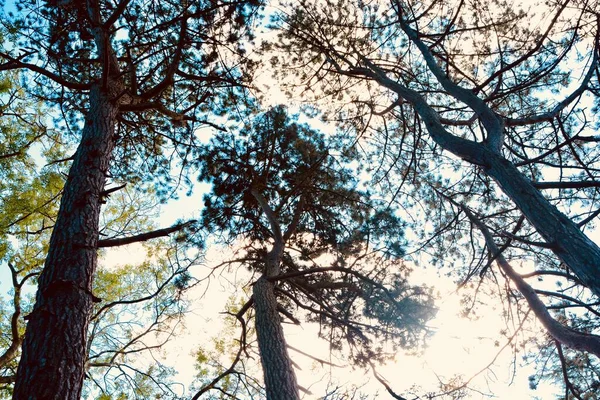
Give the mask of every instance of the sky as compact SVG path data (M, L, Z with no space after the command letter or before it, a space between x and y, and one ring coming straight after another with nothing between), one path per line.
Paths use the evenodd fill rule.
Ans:
M520 366L520 359L514 359L509 345L498 357L496 352L507 343L499 334L505 324L501 316L501 305L492 303L478 308L476 318L464 318L460 316L462 294L453 280L442 274L434 267L417 267L410 280L415 284L426 283L434 286L440 295L436 305L439 309L436 318L429 323L434 333L421 353L415 355L398 353L395 360L377 368L377 372L386 379L393 390L400 394L409 394L412 386L421 387L415 394L438 391L439 379L446 382L454 376L462 374L466 380L473 377L469 384L471 389L465 399L475 400L488 398L519 400L550 399L559 394L557 388L542 382L535 391L530 389L528 377L534 373L532 367ZM224 272L207 286L203 284L195 288L189 295L192 300L192 311L184 322L185 328L167 347L164 362L178 369L177 381L189 386L194 376L194 353L200 345L204 345L220 334L223 327L221 314L229 297L239 289L233 282L245 283L246 276L240 276L238 271ZM303 399L317 399L325 393L331 372L333 381L343 385L361 385L361 391L370 394L380 393L380 398L389 398L382 385L375 379L370 371L323 367L306 356L290 350L290 357L302 368L297 370L299 385L311 389L311 394L304 394ZM285 325L286 339L291 346L302 350L316 357L332 361L339 365L348 365L345 361L331 353L326 342L318 337L318 326L305 323L300 326ZM201 185L191 197L183 196L161 207L157 221L159 227L171 226L178 220L198 219L200 215L203 191L208 190L208 185ZM127 263L143 257L144 253L139 243L108 251L101 265L105 267ZM231 250L214 244L207 249L205 262L192 270L196 277L205 276L212 267L232 256ZM531 270L533 266L523 266L524 271Z
M437 303L439 310L431 325L435 332L421 354L415 355L399 353L394 361L378 368L378 373L386 379L395 391L403 393L414 385L422 387L426 391L437 391L438 379L447 379L456 374L463 374L467 379L481 371L471 382L470 386L476 388L465 398L474 400L491 398L516 400L549 399L558 394L557 388L542 384L535 391L529 388L528 376L534 372L530 368L517 366L513 371L513 362L519 364L520 360L513 360L511 352L506 351L496 359L489 371L485 369L493 360L499 347L495 343L504 324L498 309L491 306L480 308L478 319L460 318L461 294L457 289L456 283L431 267L426 269L416 269L413 276L414 283L426 282L434 285L441 295ZM225 275L208 287L198 286L189 296L195 300L181 335L168 344L164 362L175 367L178 371L177 380L186 385L191 383L195 374L193 353L199 345L207 342L210 338L220 333L223 308L234 287L235 275ZM317 326L304 323L301 327L285 325L286 337L290 345L324 359L330 359L337 364L346 364L343 359L333 358L325 341L318 339ZM184 195L162 207L156 225L163 227L172 225L178 220L199 218L202 193L208 189L208 185L197 185L197 189L190 198ZM313 393L304 395L304 399L318 399L325 391L328 381L329 368L323 368L309 358L291 350L291 358L302 368L297 370L299 383ZM361 386L361 390L367 393L380 393L382 398L388 398L383 387L373 377L370 371L357 370L348 367L330 369L339 384ZM143 257L144 253L139 245L131 245L108 251L102 261L104 267L125 264ZM196 267L199 276L231 253L217 246L208 249L205 266ZM273 104L284 101L277 89L272 87L273 93L270 98ZM266 70L263 75L264 83L271 82ZM3 274L0 278L3 282L8 277ZM593 235L592 239L599 243L598 238ZM320 124L319 129L328 129Z

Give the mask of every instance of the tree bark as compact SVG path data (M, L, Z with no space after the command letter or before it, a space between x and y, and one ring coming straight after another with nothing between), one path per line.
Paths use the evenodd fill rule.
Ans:
M256 189L252 187L251 192L258 202L269 221L274 239L273 247L267 254L264 261L265 265L263 275L253 286L253 296L255 312L255 324L267 396L267 400L300 400L297 381L288 352L284 334L279 315L277 300L275 296L273 283L268 280L279 275L280 271L281 258L284 251L285 241L280 225L274 212L263 195ZM289 238L295 228L295 223L292 223L284 237ZM302 203L298 206L301 211Z
M523 214L550 246L552 250L594 294L600 298L600 249L597 244L588 238L575 223L544 198L538 190L534 188L530 180L524 177L512 163L498 155L492 153L489 157L489 169L485 172L497 182L507 196L513 201Z
M92 281L97 264L97 245L99 233L99 217L101 205L101 196L105 183L114 144L114 131L118 108L110 99L110 95L101 90L99 84L92 88L89 98L90 103L81 139L66 181L56 222L52 234L45 266L40 276L34 309L29 316L13 398L26 400L79 400L84 376L87 330L94 297L92 293Z
M300 400L296 377L289 356L283 330L277 308L277 303L272 284L264 275L254 284L253 293L257 336L266 389L267 400Z

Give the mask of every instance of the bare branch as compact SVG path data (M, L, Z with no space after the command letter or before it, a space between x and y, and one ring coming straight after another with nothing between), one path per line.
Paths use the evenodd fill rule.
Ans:
M478 227L485 239L487 245L491 252L495 255L496 261L502 270L511 280L515 285L519 291L525 298L538 319L546 329L550 335L558 341L574 349L588 351L600 358L600 336L596 335L579 332L562 325L551 316L546 307L540 299L533 288L515 271L502 254L500 254L497 246L489 230L466 206L455 204L462 208L473 224Z
M121 246L125 245L149 240L170 235L170 234L181 230L192 225L198 221L192 220L184 223L177 224L171 227L161 229L132 236L122 238L110 239L104 239L98 241L98 248L103 248Z
M546 182L532 182L533 186L539 189L580 189L585 188L600 187L600 182L596 181L548 181Z

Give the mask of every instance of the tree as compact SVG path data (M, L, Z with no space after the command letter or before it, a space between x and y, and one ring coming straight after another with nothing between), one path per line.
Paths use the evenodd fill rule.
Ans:
M20 35L15 45L0 51L0 70L24 69L30 71L25 86L33 90L32 94L57 107L57 124L77 146L64 187L57 218L54 222L44 269L39 277L35 306L29 316L13 398L42 398L79 399L87 354L87 331L94 302L100 299L92 292L99 244L99 220L101 205L111 190L106 187L107 178L133 183L139 179L155 181L158 195L166 198L178 180L172 178L171 167L179 160L185 170L187 149L195 143L195 129L212 125L204 116L216 109L224 113L235 98L233 87L245 85L238 60L244 49L234 46L237 39L246 32L244 28L257 8L256 2L149 2L125 1L51 2L41 5L34 1L19 2L17 16L9 16Z
M330 118L358 132L362 144L378 156L371 173L386 193L406 209L422 215L435 226L430 229L415 218L414 232L420 235L424 248L434 249L436 262L452 264L449 255L458 258L464 245L475 250L470 259L464 257L458 278L464 285L477 278L504 278L511 286L497 284L498 291L508 290L505 298L511 305L526 300L554 340L542 346L558 343L598 355L597 297L600 293L600 248L582 230L591 229L600 211L598 200L598 138L592 133L598 122L596 110L598 102L598 12L587 2L539 2L524 11L515 1L474 3L461 1L315 2L305 1L287 8L276 19L280 41L265 45L267 51L274 47L286 55L273 60L282 75L295 75L288 85L303 88L303 94L316 93L314 98ZM556 278L562 286L553 291L532 288L525 278ZM520 277L507 261L532 260L539 267L532 273ZM571 387L565 372L567 393L574 396L585 392ZM565 318L552 314L547 310L563 310ZM560 348L552 353L563 361ZM477 243L488 251L476 251ZM500 269L490 268L495 260ZM511 295L515 287L521 295ZM567 312L576 307L582 312Z
M292 120L281 106L261 114L252 125L246 124L237 137L218 133L200 156L202 177L209 177L214 189L205 199L202 222L209 232L226 234L229 240L243 240L246 244L240 257L227 263L245 265L259 278L252 278L252 298L234 314L245 330L245 314L253 307L257 339L268 399L299 399L298 385L287 350L280 314L295 323L300 323L292 309L303 311L309 321L318 322L322 327L322 334L337 350L347 345L356 364L364 366L385 358L381 343L387 340L404 347L418 346L426 330L425 322L434 315L431 293L426 288L409 286L406 281L407 271L401 262L402 224L390 209L357 188L359 168L348 167L353 154L336 153L332 144L322 134ZM236 366L247 339L242 335ZM214 387L213 382L194 397Z
M154 238L147 258L138 264L105 268L101 261L94 285L94 292L103 302L94 307L87 343L85 396L102 393L101 399L142 397L149 398L156 394L174 395L168 378L173 373L159 364L140 370L138 359L160 348L171 337L186 310L183 293L195 283L187 272L193 262L188 244L184 246L180 241L190 242L193 224L178 224L167 229L155 230L149 220L156 216L157 200L151 190L143 191L122 189L108 197L100 218L101 247L122 244L124 235L128 241ZM2 145L0 161L2 175L0 204L3 210L0 220L0 267L9 273L5 286L12 284L11 293L0 302L0 326L3 333L0 337L0 398L11 398L24 332L24 318L30 313L33 303L31 292L41 271L64 182L65 165L53 161L67 157L67 147L58 132L45 126L44 109L35 106L20 86L15 72L3 74L4 101L1 105L0 134ZM178 231L178 240L162 242L156 239Z

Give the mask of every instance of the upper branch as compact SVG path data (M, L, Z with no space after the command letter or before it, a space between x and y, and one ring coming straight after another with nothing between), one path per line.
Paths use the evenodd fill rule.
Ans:
M508 118L506 120L506 126L519 126L528 125L540 122L549 121L553 120L558 114L587 90L590 81L598 65L599 40L598 36L600 33L600 29L596 36L593 56L589 68L581 84L568 96L564 100L560 102L552 109L543 113L534 116L514 119Z
M299 199L294 213L292 222L288 226L286 231L283 236L283 241L286 242L292 235L296 230L300 221L300 218L304 209L304 196L301 195Z
M283 245L284 240L279 223L274 212L263 195L259 191L254 188L251 188L250 193L255 197L268 220L270 225L271 229L276 245L279 244Z
M363 76L374 80L383 86L393 91L412 105L425 124L429 133L434 141L443 149L448 151L476 165L486 165L486 148L479 143L460 137L454 135L445 129L441 122L438 114L427 102L423 96L419 93L390 78L383 70L366 58L362 56L362 61L368 68L354 68L348 71L339 71L348 75Z
M489 84L495 79L501 76L501 75L529 59L532 55L540 49L547 38L552 28L556 23L559 17L562 13L568 4L572 0L566 0L559 8L546 30L531 49L520 57L513 61L509 63L505 64L499 69L492 74L482 83L477 87L476 92L480 91L483 88Z
M158 95L174 83L174 76L178 69L185 46L187 36L188 18L184 17L181 22L181 26L177 46L173 55L173 58L166 70L164 78L157 85L140 95L141 99L150 99Z
M123 13L126 9L131 0L122 0L118 5L114 12L111 15L104 23L103 26L104 29L107 29L111 27Z
M487 131L488 135L487 140L491 149L498 153L501 149L503 144L504 138L503 134L504 130L504 122L485 102L471 91L460 86L451 80L447 74L442 70L436 61L434 56L429 48L420 38L418 32L411 28L401 16L400 19L400 25L402 29L413 43L417 46L424 58L427 66L445 90L452 96L466 104L477 114Z

